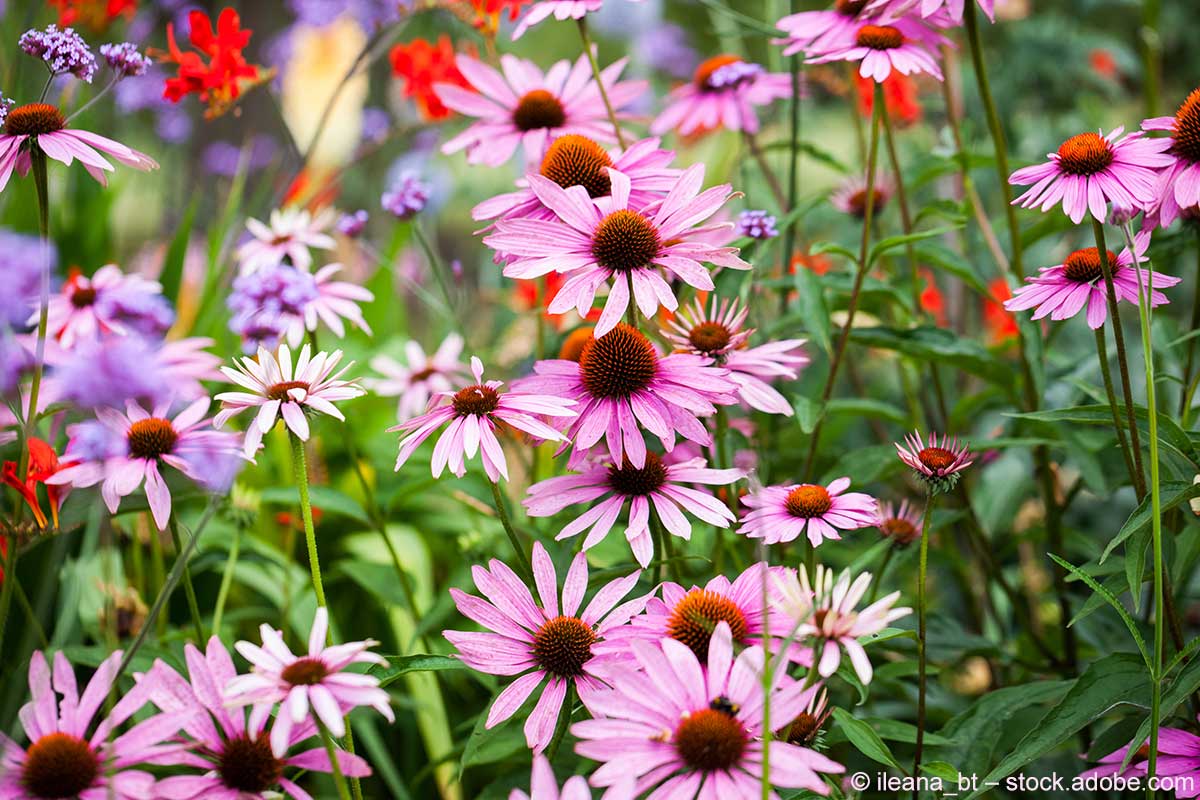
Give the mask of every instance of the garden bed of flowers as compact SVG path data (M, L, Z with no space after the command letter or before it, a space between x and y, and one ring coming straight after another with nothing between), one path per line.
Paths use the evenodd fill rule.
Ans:
M555 799L1200 797L1200 436L1195 417L1200 371L1200 26L1189 4L1150 0L734 0L11 0L0 4L0 463L0 800Z

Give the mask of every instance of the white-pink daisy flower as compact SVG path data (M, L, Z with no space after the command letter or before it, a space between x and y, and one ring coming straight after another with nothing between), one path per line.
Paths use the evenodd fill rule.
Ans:
M962 24L967 4L976 0L873 0L868 7L868 11L878 13L887 18L897 18L909 13L916 13L924 19L943 17L953 24ZM995 21L995 0L977 0L978 4L991 21Z
M313 275L316 297L304 306L303 317L295 317L287 328L287 339L292 348L300 347L306 332L317 330L320 323L324 323L338 339L345 337L346 330L343 320L348 321L368 335L373 334L359 304L374 301L373 293L353 282L333 280L333 276L342 269L343 265L335 263L324 266Z
M512 37L514 41L521 37L529 28L551 17L559 21L583 19L588 13L599 11L602 7L604 0L534 0L533 4L515 28ZM629 0L629 2L640 2L643 0Z
M468 366L459 359L465 342L458 333L450 333L432 355L427 355L419 343L410 339L404 346L406 365L385 354L373 356L369 366L384 377L363 379L364 384L378 395L388 397L398 396L397 421L407 421L426 410L432 397L437 393L451 391L454 383L469 377Z
M661 135L672 130L683 136L703 133L721 128L755 134L761 126L755 108L769 105L778 99L792 96L791 76L785 73L769 73L760 65L745 61L737 55L722 54L705 60L696 69L692 80L673 89L666 98L666 106L651 125L651 133Z
M742 503L751 510L743 516L739 534L761 539L768 545L792 541L805 534L814 548L826 540L840 540L840 532L873 526L877 516L877 505L875 499L864 493L846 492L851 482L849 477L840 477L825 486L817 484L804 484L781 486L769 486L742 498Z
M315 215L304 209L275 209L271 213L267 224L253 218L247 219L246 226L251 238L240 245L236 252L240 274L246 275L254 272L262 267L287 262L297 269L308 272L313 262L311 249L332 250L336 244L335 240L325 232L333 220L332 209L325 209Z

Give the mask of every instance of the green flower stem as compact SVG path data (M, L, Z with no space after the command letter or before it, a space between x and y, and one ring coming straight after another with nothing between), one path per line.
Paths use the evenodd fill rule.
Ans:
M1140 485L1139 476L1131 456L1124 426L1121 421L1109 365L1104 331L1102 326L1094 331L1095 335L1098 359L1108 402L1111 408L1114 427L1131 482L1134 487L1140 502L1145 492Z
M869 267L868 256L874 212L875 186L881 112L885 102L881 84L875 84L866 175L864 214L857 271L849 301L846 320L834 352L821 398L821 404L825 405L832 395L838 372L848 345L862 287ZM810 444L802 474L807 475L811 472L818 447L824 416L815 425L810 437Z
M506 509L504 499L497 483L488 481L491 486L494 504L499 519L516 553L518 570L524 579L532 585L533 581L533 571L527 554L512 524Z
M309 492L307 464L303 441L289 430L292 451L293 471L299 492L302 518L314 591L318 605L322 607L327 605L322 580Z
M660 551L660 557L659 580L661 581L664 565L669 571L672 580L677 583L683 583L678 564L675 560L674 548L671 535L664 527L655 510L651 508L649 515L649 524L653 537L657 540Z
M581 17L576 20L584 51L589 61L598 90L621 149L624 150L627 146L616 114L607 92L595 54L595 50L589 34L586 17Z
M330 761L332 775L340 800L352 800L344 777L337 759L337 748L333 738L323 722L314 715L313 718L317 725L323 745Z
M791 91L789 137L789 158L787 196L787 206L789 210L795 208L797 200L800 155L799 148L801 129L801 59L794 55L790 59ZM781 282L786 278L797 241L798 220L792 218L784 232L779 275ZM779 297L780 315L785 313L787 305L788 288L781 285Z
M182 569L183 583L188 606L197 638L197 646L203 646L206 640L201 616L188 564L188 560L185 556L182 540L179 533L177 520L173 511L169 517L168 526L176 551L176 558L182 562Z
M1113 330L1122 385L1128 428L1137 480L1135 484L1141 495L1145 494L1144 470L1141 456L1139 431L1137 426L1124 338L1120 319L1118 302L1112 275L1112 266L1108 261L1103 222L1092 218L1092 226L1107 295L1109 313Z
M214 610L212 628L215 635L220 636L225 607L232 583L234 572L239 556L242 525L239 523L234 525L231 545L223 572Z
M768 186L780 212L784 214L788 213L791 207L788 202L788 198L780 181L768 162L762 149L755 135L743 130L743 136L750 152L757 164Z
M30 457L28 442L35 432L37 427L40 390L44 372L44 354L47 335L49 292L49 263L48 259L49 233L49 207L48 180L46 156L36 142L32 142L29 149L32 171L37 195L39 231L43 246L41 255L43 263L40 272L40 295L33 375L31 381L28 406L25 416L19 461L18 475L27 476Z
M929 522L931 518L934 504L934 495L932 490L927 490L919 547L918 588L918 703L913 778L920 775L921 760L924 742L926 718L927 666L927 653L926 648L927 636L926 621L927 603L926 586L929 539ZM914 787L912 800L918 800L919 790Z
M760 679L763 696L762 711L762 747L761 800L770 800L773 795L773 790L770 779L770 746L773 735L770 708L771 687L774 682L774 671L779 668L779 662L784 660L796 633L794 629L790 637L783 643L776 658L765 657ZM770 579L766 569L761 569L761 594L762 608L767 609L771 607L768 585ZM759 560L764 563L768 562L767 547L763 544L759 551L761 557ZM819 660L814 658L814 665Z
M7 555L4 561L4 578L3 583L0 587L0 646L3 645L5 631L16 583L17 583L16 568L18 560L19 549L15 537L8 541Z
M455 306L446 277L444 266L418 222L414 221L411 226L413 234L429 265L429 269L437 283L447 309L451 317L455 316Z
M894 130L885 102L880 109L880 113L892 174L896 189L896 196L901 218L903 234L910 235L913 231L913 222L895 140ZM917 257L914 244L910 241L905 246L911 274L913 311L914 319L921 316L920 294L920 282Z
M892 560L898 545L893 542L888 547L882 557L877 571L866 601L867 605L874 603L877 597L879 589L885 576L886 571Z

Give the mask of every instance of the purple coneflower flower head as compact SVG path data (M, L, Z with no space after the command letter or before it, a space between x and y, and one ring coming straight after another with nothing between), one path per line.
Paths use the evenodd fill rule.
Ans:
M399 219L406 220L415 216L424 209L431 192L431 185L412 172L405 172L395 182L381 197L381 204L384 209Z
M562 786L561 793L549 760L540 753L534 756L530 780L530 789L529 794L519 789L513 789L507 800L591 800L592 794L586 778L581 775L571 776ZM633 790L634 782L632 777L627 777L623 781L609 788L603 795L601 800L634 800Z
M814 548L826 540L840 540L840 532L859 529L873 525L877 514L877 502L867 494L845 491L850 485L849 477L840 477L827 486L812 484L763 487L759 492L742 497L742 503L751 510L742 517L742 525L737 532L752 538L762 539L767 545L792 541L805 534Z
M100 45L100 52L109 66L120 78L140 76L144 74L151 63L150 59L138 51L137 45L131 42L114 43Z
M740 213L737 222L736 230L738 235L758 239L769 239L777 237L779 233L775 226L776 222L776 217L763 210L747 210Z
M721 300L714 296L707 311L698 297L691 307L683 309L673 318L663 333L680 350L711 358L715 364L729 370L729 379L737 385L739 401L761 412L792 416L793 409L785 397L768 384L773 379L796 380L799 370L811 360L801 350L806 340L788 339L748 348L746 343L755 330L743 328L749 309L741 306L738 300Z
M1158 749L1157 774L1164 777L1169 776L1175 780L1176 797L1190 797L1196 794L1195 787L1200 786L1200 737L1186 730L1164 727L1159 727L1158 732ZM1080 774L1081 779L1096 778L1118 775L1128 778L1143 777L1148 774L1148 759L1149 739L1137 746L1133 755L1125 769L1120 769L1132 745L1127 745L1099 759L1099 765Z
M475 382L455 392L438 391L432 406L426 413L386 429L390 432L404 431L408 434L401 439L395 469L399 470L421 444L440 427L447 426L434 448L431 466L432 476L438 478L447 466L457 478L465 474L465 462L479 454L489 480L495 483L502 477L508 481L507 461L495 432L502 422L537 438L548 441L563 441L563 435L542 421L541 417L570 418L576 415L574 400L550 393L539 393L516 388L501 393L502 381L483 381L483 365L479 358L472 356L471 367Z
M867 180L865 175L855 175L843 181L830 196L830 202L836 209L862 220L865 216L867 201ZM894 184L890 176L880 170L876 175L872 189L873 199L872 203L873 215L878 217L890 200L894 192Z
M551 741L569 683L573 684L581 700L590 707L596 695L604 690L605 667L618 657L596 651L610 632L623 625L644 606L645 597L618 604L637 583L640 570L610 582L597 591L583 611L579 611L589 582L586 554L576 554L562 584L560 607L558 577L552 560L540 542L533 543L532 561L539 604L519 577L506 564L492 558L487 569L474 565L471 573L483 599L453 588L449 589L461 614L483 626L487 632L443 631L446 638L457 648L464 663L473 669L493 675L519 676L496 697L484 725L489 729L511 717L536 690L545 685L523 728L528 746L539 754Z
M1147 131L1165 131L1171 134L1170 138L1162 140L1170 143L1166 151L1171 162L1160 172L1155 189L1152 210L1157 216L1159 225L1166 227L1181 215L1182 210L1195 208L1200 202L1200 87L1191 92L1173 116L1161 117L1144 120L1141 127Z
M758 132L760 124L755 109L772 103L777 99L792 96L791 76L784 73L768 73L761 66L743 61L740 57L726 54L707 59L696 68L692 80L672 90L667 97L666 106L651 125L651 132L657 136L672 130L683 136L724 128L753 134Z
M84 411L106 407L121 408L130 400L149 405L156 405L169 398L174 388L160 350L155 344L135 335L82 342L56 362L50 377L57 388L58 398Z
M47 312L47 328L64 350L72 350L79 342L97 340L108 334L127 335L133 333L153 337L163 334L174 321L174 314L161 292L163 287L158 283L134 274L125 274L115 264L108 264L97 270L90 278L77 273L64 283L60 291L50 297ZM36 311L26 322L36 325Z
M1028 209L1039 205L1044 213L1061 201L1064 212L1078 225L1089 212L1097 221L1106 219L1108 202L1125 207L1148 208L1156 200L1155 187L1161 168L1171 166L1176 159L1164 151L1171 146L1171 139L1146 139L1140 131L1121 136L1125 128L1120 127L1107 134L1086 132L1067 139L1056 152L1048 154L1049 162L1016 170L1009 179L1010 184L1032 187L1012 202Z
M659 149L660 140L656 138L638 140L623 151L615 148L607 151L594 141L578 134L569 134L556 138L549 147L537 173L565 189L579 185L602 207L609 208L612 189L609 168L628 176L630 184L629 207L639 210L664 197L675 185L683 171L668 166L674 158L674 152ZM536 218L548 220L557 218L555 212L545 205L530 187L528 179L517 180L518 191L495 196L477 205L471 212L475 220Z
M239 246L236 252L241 274L250 274L265 266L283 263L286 259L294 267L306 272L310 270L313 260L310 249L332 250L336 243L325 231L331 220L331 214L327 209L314 216L304 209L277 209L271 212L268 225L252 218L247 220L246 227L253 237Z
M311 434L306 412L326 414L342 421L346 421L336 403L362 396L365 392L354 382L339 379L355 362L350 362L334 373L343 356L341 349L331 353L321 352L311 357L310 345L304 344L293 368L291 351L285 343L278 348L278 357L260 347L256 359L243 356L234 368L222 367L221 371L229 381L249 391L232 391L219 394L214 398L223 405L213 423L219 429L231 418L248 409L256 409L257 413L247 428L243 442L243 454L251 460L260 447L263 436L270 432L280 415L291 433L306 442Z
M572 420L566 432L572 443L574 464L602 439L613 463L631 462L634 467L644 468L648 460L643 428L657 437L668 452L674 448L677 435L707 447L713 442L707 429L697 417L716 413L716 404L734 404L736 386L728 378L727 370L708 366L710 359L686 353L673 353L661 358L649 340L636 329L621 323L604 336L586 341L577 361L558 359L534 363L535 375L521 380L520 388L575 400L578 417Z
M654 642L670 638L687 645L702 663L707 662L711 638L718 623L724 622L729 626L733 644L738 647L767 645L769 652L778 652L778 645L792 633L793 622L763 600L764 582L770 599L776 592L775 583L770 574L784 569L761 562L749 567L732 581L720 574L701 587L693 585L690 590L675 582L664 582L659 588L661 598L650 596L644 612L632 618L630 624L611 634L610 645L628 655L628 641L639 640ZM794 645L790 653L798 661L809 654L807 649Z
M86 82L90 83L98 67L94 55L82 37L71 28L60 29L52 23L43 30L31 29L22 34L19 41L19 48L25 53L44 62L53 75L71 74Z
M386 659L368 650L379 642L368 640L327 646L328 613L326 608L318 606L310 632L307 652L297 656L286 646L281 632L265 624L260 627L262 647L246 641L236 642L235 649L252 664L252 673L234 678L225 686L226 705L254 705L260 713L278 704L280 708L270 734L271 750L276 757L283 757L292 741L293 729L310 719L310 713L336 737L345 736L345 712L360 706L370 706L390 721L395 721L387 693L380 687L378 678L367 674L347 672L346 668L352 664L387 665Z
M709 469L702 458L667 465L655 452L646 452L644 467L635 467L627 459L619 465L608 458L583 465L579 474L554 477L531 486L523 503L531 517L552 516L574 505L592 504L590 508L562 529L555 539L562 540L589 531L582 546L585 551L604 540L628 502L628 520L625 536L640 566L647 567L653 558L654 546L650 526L651 508L668 532L685 540L690 540L692 529L687 513L719 528L728 528L737 519L724 503L713 495L694 489L693 484L729 486L746 475L739 469Z
M573 186L566 190L551 180L532 174L527 177L537 198L555 213L555 220L500 220L484 242L512 258L502 273L511 278L533 279L555 270L569 275L547 308L550 314L564 313L573 308L584 318L591 309L600 286L608 285L608 296L594 333L600 338L616 326L633 301L645 316L652 317L660 306L673 311L679 304L663 273L704 292L714 289L713 278L700 262L737 269L750 269L750 265L737 256L738 249L711 244L710 234L732 229L730 222L697 226L717 212L733 194L728 184L701 191L705 168L701 163L688 168L664 200L643 212L630 207L631 179L609 168L612 190L610 211L600 210L583 187Z
M498 166L508 161L519 147L523 148L526 164L536 164L543 158L548 142L561 135L575 133L603 142L615 142L616 138L586 56L582 56L572 65L566 61L559 61L545 73L534 63L511 55L501 56L502 73L471 57L460 54L456 60L457 67L475 91L444 83L435 84L434 90L447 107L478 120L465 131L444 144L442 151L448 155L466 149L468 163ZM617 81L627 61L622 59L603 69L601 78L609 99L618 114L640 96L648 86L645 81Z
M53 271L57 263L57 251L52 243L43 243L40 237L16 232L0 228L0 274L5 275L5 289L0 294L0 325L21 329L27 326L38 302L43 270Z
M846 651L858 677L863 684L869 684L873 675L872 665L858 638L877 634L893 621L912 613L908 607L892 608L901 594L898 590L858 611L857 606L871 584L871 573L861 573L852 583L849 571L844 571L835 578L834 571L818 564L812 582L805 570L797 572L790 570L775 575L777 593L776 608L795 624L798 637L811 637L818 662L818 671L824 678L833 675L840 665L842 648Z
M405 364L400 363L390 356L383 354L373 356L369 366L384 377L364 379L364 384L379 396L398 397L397 419L400 423L409 420L425 411L429 405L431 398L440 393L451 392L455 384L469 377L468 366L460 360L464 342L460 334L452 333L445 338L432 355L428 355L417 341L410 340L404 345Z
M890 540L899 546L906 546L920 538L923 519L921 511L906 500L902 500L898 507L894 506L890 501L880 501L875 524L882 536Z
M320 746L301 752L275 755L265 728L269 715L252 713L248 722L245 710L227 707L224 688L238 676L229 652L216 636L212 636L203 654L189 642L184 651L190 681L159 659L139 682L147 685L151 702L166 712L186 715L183 729L188 738L187 748L165 758L163 762L188 767L201 772L167 777L158 782L157 790L163 798L237 798L241 800L267 800L282 793L295 800L311 800L310 795L283 774L287 768L328 773L333 769L325 748ZM363 758L337 749L337 763L343 775L363 778L372 772ZM318 734L315 723L309 720L291 727L286 750Z
M859 24L852 41L845 43L826 41L827 50L813 51L806 63L816 64L837 61L860 62L859 75L882 84L894 71L904 75L927 74L941 81L943 77L937 58L936 49L950 41L916 20L902 18L887 24Z
M898 455L934 493L944 493L952 490L957 484L962 472L974 462L974 454L970 452L967 444L944 434L939 438L936 434L930 433L927 441L923 441L919 431L905 435L905 445L896 444Z
M828 705L828 692L823 686L820 691L811 695L807 706L790 722L776 732L775 737L786 742L804 747L812 747L819 744L823 727L833 711Z
M37 102L12 108L6 117L0 139L0 191L6 186L14 170L22 176L27 175L32 165L30 148L36 146L47 157L68 166L78 159L92 178L104 186L108 185L106 173L115 170L105 154L122 164L143 171L157 168L158 164L148 156L115 141L91 132L67 127L66 120L58 108L47 103Z
M336 224L336 230L341 234L350 238L357 238L364 230L369 220L369 214L365 209L360 209L352 213L343 214L338 220Z
M239 275L234 281L226 303L231 312L230 329L242 337L246 354L252 354L259 346L274 349L294 319L303 321L305 310L318 296L315 278L312 274L297 269L285 263L266 265L251 273Z
M1027 278L1026 283L1015 290L1013 297L1004 303L1005 310L1016 311L1037 308L1031 318L1037 321L1047 316L1056 321L1073 317L1086 307L1086 317L1089 327L1096 330L1103 326L1108 314L1107 294L1098 248L1092 247L1072 252L1062 264L1040 269L1038 276ZM1136 305L1139 301L1139 278L1141 288L1150 290L1148 299L1153 307L1168 303L1167 297L1155 289L1172 287L1180 283L1180 278L1155 272L1150 286L1150 271L1137 268L1134 262L1135 254L1125 247L1119 256L1109 251L1106 255L1117 298ZM1143 230L1136 235L1134 241L1137 263L1148 261L1145 255L1150 239L1150 230Z
M893 19L914 12L927 19L943 17L954 24L962 24L966 3L976 0L873 0L868 7L867 11L881 14L884 18ZM995 20L994 8L996 0L978 0L978 4L991 21Z
M203 386L202 381L218 382L224 380L219 369L222 359L206 350L216 344L212 339L201 337L188 337L180 339L166 340L160 343L157 362L177 399L186 401L209 395Z
M117 513L121 498L130 494L143 484L153 519L159 530L166 530L172 507L171 493L161 473L163 466L173 467L201 486L213 488L209 483L213 462L231 461L231 456L237 452L236 441L232 435L208 429L212 421L203 418L211 402L206 396L193 402L173 418L168 417L169 403L159 404L150 413L135 402L127 402L125 414L111 408L96 409L96 419L124 442L124 447L103 460L90 460L62 470L46 481L50 484L86 487L102 483L101 494L110 512ZM83 431L85 440L79 451L95 450L94 429ZM69 444L66 451L74 457L75 449Z
M569 731L580 739L575 752L602 763L590 778L594 786L612 786L632 774L638 779L634 790L640 794L658 787L655 797L751 797L759 795L764 764L763 723L765 703L769 703L771 720L791 720L807 707L820 685L808 687L786 676L786 670L775 669L769 693L764 697L762 674L766 661L761 647L747 647L734 659L730 626L722 620L713 631L705 667L688 646L669 638L657 643L636 641L631 646L640 670L624 670L609 677L614 689L596 698L595 718L574 724ZM841 773L845 767L810 749L777 740L770 743L768 782L782 788L804 788L825 796L830 791L820 774Z
M784 38L772 40L774 44L784 45L783 55L793 55L800 52L815 54L829 52L853 45L858 31L865 21L872 19L875 15L865 10L870 0L836 0L831 9L800 12L782 17L775 26L786 33Z
M8 800L41 800L45 798L85 798L89 800L139 800L155 796L155 777L140 767L161 763L160 759L180 749L173 739L185 721L184 715L156 714L134 724L128 731L118 734L118 729L148 702L148 687L139 684L119 698L94 729L92 724L113 689L123 652L117 651L103 660L80 696L73 668L61 651L54 654L53 671L41 651L32 654L29 669L30 701L20 710L19 718L30 743L24 748L0 732L0 796Z

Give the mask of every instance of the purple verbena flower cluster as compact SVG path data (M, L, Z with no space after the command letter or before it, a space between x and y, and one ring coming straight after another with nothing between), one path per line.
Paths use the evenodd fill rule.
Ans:
M280 264L260 269L248 275L242 275L235 280L227 304L232 313L230 328L242 337L246 353L253 353L260 345L272 349L277 345L291 323L297 318L302 318L307 305L318 298L316 283L312 275L285 264Z
M54 269L57 262L57 252L52 245L47 246L37 237L0 228L0 273L3 277L4 290L0 292L0 326L8 325L21 330L27 325L36 305L40 290L40 275L43 268Z
M137 46L131 42L102 44L99 49L106 62L120 78L140 76L145 74L151 63L150 59L138 51Z
M721 67L713 71L707 82L709 86L714 89L732 88L749 81L765 73L764 68L760 65L752 63L739 61Z
M352 213L343 214L339 219L336 225L337 231L343 235L352 238L359 236L365 228L370 216L367 211L362 208Z
M739 235L757 239L769 239L777 237L779 233L775 226L776 222L776 217L762 210L747 210L740 213L737 222L736 230Z
M382 196L381 201L382 207L400 219L408 219L423 211L431 193L430 185L412 172L405 172Z
M90 84L98 68L95 56L82 37L71 28L60 29L52 23L43 32L33 28L27 31L20 37L19 44L21 50L32 57L42 59L54 75L70 74Z

